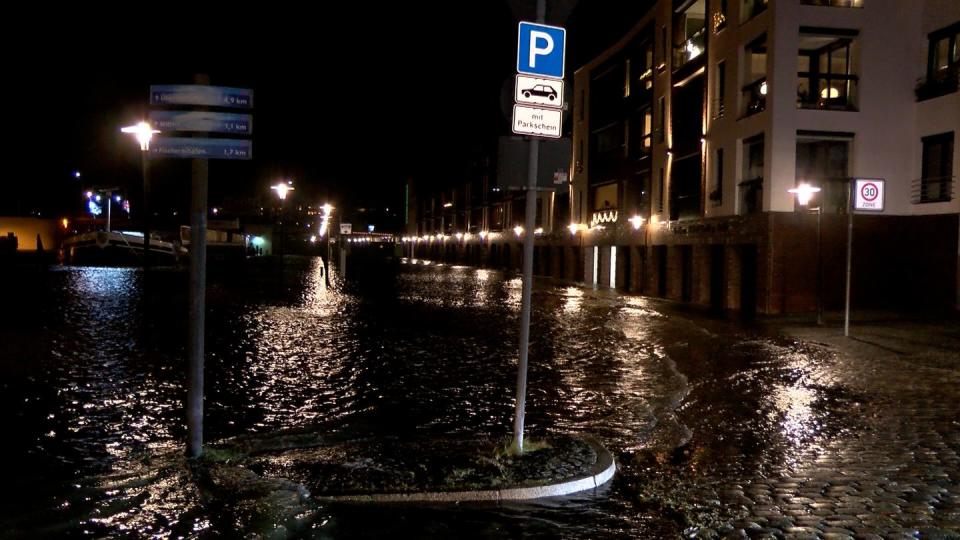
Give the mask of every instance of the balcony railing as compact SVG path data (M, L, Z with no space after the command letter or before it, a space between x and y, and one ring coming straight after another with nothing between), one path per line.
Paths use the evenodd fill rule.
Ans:
M672 69L676 70L703 54L705 50L706 38L706 28L701 28L682 44L674 46L673 61Z
M740 21L744 22L755 17L766 10L768 6L769 0L745 0L741 11L742 15Z
M740 208L738 213L742 215L756 214L762 211L762 198L763 178L760 177L742 181L738 184L740 200Z
M922 101L938 97L958 91L960 87L960 66L956 68L944 71L927 78L919 80L915 89L917 100Z
M744 109L744 116L749 116L761 112L765 110L767 92L768 87L765 78L758 80L743 87L742 91L743 95Z
M797 96L797 107L807 109L840 110L856 110L856 100L858 80L857 75L833 75L815 74L800 72L798 76L800 83Z
M859 8L863 7L863 0L801 0L801 4L806 5L818 6L839 7Z
M911 200L913 204L921 204L941 202L948 202L953 200L953 189L955 176L942 176L940 177L922 178L916 179L912 182L911 189Z
M718 98L714 98L712 105L712 119L716 120L725 117L725 104L724 100Z

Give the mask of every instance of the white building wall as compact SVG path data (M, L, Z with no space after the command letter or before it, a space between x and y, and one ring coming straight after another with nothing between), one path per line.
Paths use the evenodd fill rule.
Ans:
M914 86L926 69L926 23L937 29L950 24L942 15L939 22L925 13L915 0L866 0L863 8L841 8L799 5L799 0L774 2L776 12L772 58L774 73L767 104L773 107L773 141L771 171L765 196L765 210L793 211L793 197L786 191L795 184L796 132L800 130L854 133L850 162L850 174L854 177L884 178L886 182L886 213L892 215L953 212L959 211L958 202L913 206L909 200L912 182L920 176L920 133L941 133L960 123L957 94L920 103L915 100ZM855 68L859 78L856 112L797 109L795 104L796 62L800 26L857 30L859 52ZM953 1L954 11L960 8L960 2ZM941 5L943 0L927 0Z
M672 81L671 77L673 48L672 21L673 13L671 0L660 0L651 11L653 17L655 62L654 78L653 119L654 124L653 136L651 180L651 222L667 221L670 214L670 205L669 196L671 172L671 159L668 153L672 140L670 116L671 106ZM660 98L665 98L666 117L660 122ZM666 129L661 143L656 129L662 124ZM660 170L664 170L664 183L660 185ZM662 212L656 211L662 205ZM666 46L664 47L664 28Z
M911 147L913 157L910 179L919 179L922 174L922 137L953 131L954 135L954 152L953 173L955 177L954 184L954 198L951 202L916 204L910 204L909 214L960 213L960 190L957 177L960 177L960 91L954 93L917 103L915 132ZM916 78L925 77L929 45L928 34L946 27L960 20L960 0L925 0L921 21L921 28L916 41L916 56L913 60Z
M800 0L774 0L767 11L741 24L739 0L729 0L727 27L715 34L708 14L707 87L705 216L737 215L744 158L742 140L761 133L765 135L763 211L793 212L795 198L787 191L795 185L797 130L854 133L849 160L850 176L886 179L886 215L960 213L960 198L947 203L912 205L910 198L912 182L921 176L921 137L953 130L960 141L960 92L918 103L914 91L917 79L926 74L927 34L960 20L960 0L864 0L862 8L851 8L801 5ZM858 52L854 60L857 76L857 111L799 110L795 104L800 27L857 30ZM589 70L603 63L645 28L652 28L657 62L662 48L661 28L666 27L668 48L672 43L672 1L660 0L633 31L608 51L576 73L578 105L586 108L583 122L576 111L574 153L578 152L578 140L583 138L585 147L581 173L574 171L574 200L580 205L582 222L588 222L589 118ZM666 141L659 144L655 131L651 174L652 222L667 220L670 200L659 190L660 168L665 170L664 190L669 193L670 102L672 49L667 49L664 69L654 71L654 131L659 125L659 98L667 98ZM767 110L744 118L743 88L747 68L744 47L763 34L767 34ZM715 120L717 64L721 59L726 61L725 116ZM717 206L708 198L716 178L716 148L724 148L723 203ZM960 151L954 150L954 175L960 174ZM707 7L711 13L718 8L715 0ZM664 212L655 212L662 198Z

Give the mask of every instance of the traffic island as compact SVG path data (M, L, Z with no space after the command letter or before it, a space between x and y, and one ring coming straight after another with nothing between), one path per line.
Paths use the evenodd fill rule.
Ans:
M562 496L596 489L613 478L616 468L612 454L596 441L585 437L557 436L531 441L524 455L512 456L504 451L505 442L477 439L377 439L332 442L315 435L297 433L228 441L211 447L200 464L207 489L216 498L241 501L242 514L250 516L253 508L258 520L267 519L279 526L298 528L306 524L306 509L319 502L390 503L492 501L513 501Z

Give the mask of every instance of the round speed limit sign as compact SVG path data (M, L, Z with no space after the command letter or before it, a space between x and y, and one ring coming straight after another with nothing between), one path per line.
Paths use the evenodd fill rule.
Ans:
M881 211L884 209L884 180L880 179L857 179L855 186L855 201L854 210Z

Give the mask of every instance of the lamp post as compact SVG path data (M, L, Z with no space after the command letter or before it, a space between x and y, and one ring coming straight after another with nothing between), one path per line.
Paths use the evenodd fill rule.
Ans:
M822 238L821 235L821 226L822 204L814 208L809 208L810 211L815 211L817 216L817 240L816 244L817 258L816 281L817 279L817 325L823 325L823 279L822 274L821 251ZM812 186L807 183L801 183L796 187L787 191L796 195L798 204L803 207L807 207L814 194L821 191L820 187Z
M144 241L143 245L144 257L143 264L145 269L149 267L150 219L149 192L150 188L149 177L149 144L154 134L160 133L160 131L153 129L151 125L144 120L134 125L121 128L121 132L134 135L140 145L142 170L144 221L143 225Z
M329 279L330 269L330 258L331 254L330 241L331 236L330 227L330 219L334 208L330 203L326 203L321 207L323 211L323 216L319 233L321 238L326 234L326 257L324 261L324 273L326 286L329 287L330 283Z
M272 186L271 189L275 191L279 199L280 203L280 253L281 261L284 254L284 217L283 213L284 207L284 202L289 192L295 190L292 180L288 180L286 183L282 182Z

